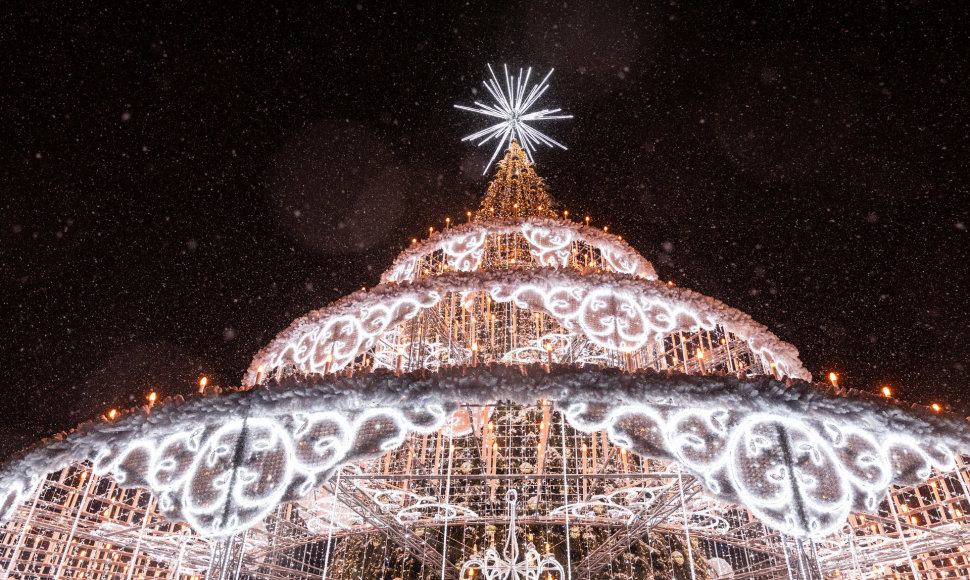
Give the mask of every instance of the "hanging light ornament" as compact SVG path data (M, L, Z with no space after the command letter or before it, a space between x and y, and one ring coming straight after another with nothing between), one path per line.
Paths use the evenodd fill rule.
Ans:
M508 507L509 523L506 541L501 554L492 543L484 553L476 553L462 565L459 577L464 578L476 576L480 573L484 580L562 580L565 576L563 567L550 552L541 555L532 543L527 544L524 554L520 554L520 550L516 527L516 515L517 493L514 489L506 493L505 499Z

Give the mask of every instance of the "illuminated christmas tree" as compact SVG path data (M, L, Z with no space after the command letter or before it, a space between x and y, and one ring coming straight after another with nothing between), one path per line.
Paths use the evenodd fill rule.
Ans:
M528 123L567 117L533 107L548 85L519 77L485 83L496 103L467 108L503 121L468 137L507 151L473 221L435 233L403 250L375 287L298 318L256 355L237 390L202 385L197 398L149 399L148 406L106 416L38 446L0 469L0 578L294 578L536 580L876 577L927 577L970 570L964 544L969 543L967 470L958 451L970 449L970 430L965 421L844 392L837 384L813 384L795 349L742 312L658 278L652 264L617 236L560 215L531 161L536 145L559 145Z
M553 199L546 192L545 183L536 173L524 150L513 140L505 157L499 162L497 176L490 182L485 196L482 200L480 208L476 213L476 219L535 217L541 216L554 218L558 216Z

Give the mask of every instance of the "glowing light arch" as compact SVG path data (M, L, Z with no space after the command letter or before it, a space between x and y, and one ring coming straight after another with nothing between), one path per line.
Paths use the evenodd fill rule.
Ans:
M435 433L461 404L485 404L502 399L526 405L537 400L550 400L580 432L606 431L611 441L642 456L675 461L700 480L713 498L747 506L768 526L797 537L824 537L843 528L848 511L873 512L890 485L907 485L926 480L934 469L949 469L956 451L970 447L970 425L958 418L899 411L894 405L866 398L833 396L803 382L783 383L767 377L745 382L732 376L667 375L650 372L624 373L606 368L491 367L446 369L428 376L382 372L350 376L288 377L274 387L157 406L150 415L129 415L111 423L91 423L66 437L36 449L0 472L0 517L10 517L46 473L89 459L97 473L110 473L127 487L146 487L167 500L158 505L172 519L187 521L201 534L219 538L247 529L262 519L276 504L304 497L330 477L338 466L381 454L400 445L408 433ZM632 507L616 494L594 500L610 508ZM419 509L447 512L448 506L420 504ZM791 457L778 450L788 446ZM649 502L647 495L632 502Z
M383 285L366 292L354 293L330 307L299 318L256 355L244 379L244 384L254 384L262 365L265 378L276 369L284 368L304 373L327 373L343 369L395 326L438 304L446 294L482 293L497 303L514 303L518 308L546 313L558 320L568 332L584 336L601 348L624 352L643 348L649 341L675 331L720 326L747 342L749 349L761 357L766 367L773 362L781 376L810 380L811 376L799 362L797 350L743 313L715 300L687 290L616 274L603 273L582 275L570 270L452 272L406 285Z

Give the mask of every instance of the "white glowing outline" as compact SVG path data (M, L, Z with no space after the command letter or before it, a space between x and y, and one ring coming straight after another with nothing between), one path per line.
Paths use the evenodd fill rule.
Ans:
M452 271L479 271L487 237L498 235L520 235L529 245L531 257L543 267L565 267L569 261L571 244L580 243L598 251L604 269L649 280L658 279L653 265L627 244L616 237L598 229L567 221L538 217L513 219L487 219L459 225L437 233L405 250L381 276L382 283L397 283L412 282L421 277L420 265L431 255L440 251Z
M339 306L299 319L258 354L251 365L246 380L255 380L258 366L264 366L264 378L280 367L318 374L340 370L376 344L392 345L392 341L380 342L393 327L417 316L420 311L437 305L448 292L485 292L496 303L510 302L522 309L547 312L568 331L582 334L597 347L619 351L637 350L660 337L679 330L713 329L720 324L745 340L756 356L774 361L778 374L800 378L811 378L797 359L797 351L743 314L710 299L701 301L691 292L654 283L631 280L626 284L614 285L564 270L542 275L533 271L514 271L479 275L455 273L405 286L386 286L379 292L354 294ZM468 349L471 345L453 345L453 350ZM380 365L391 365L386 354ZM462 361L449 360L452 365Z
M270 357L268 368L272 369L289 364L294 364L310 372L321 373L342 368L354 360L357 355L374 345L379 336L389 330L393 325L416 316L421 308L428 308L440 301L440 295L433 291L419 294L409 293L394 301L390 305L375 303L364 305L356 315L343 315L321 320Z
M665 482L652 486L642 486L623 488L610 493L593 495L589 500L572 503L554 509L548 514L552 516L568 513L570 517L574 517L581 521L594 521L600 519L616 520L622 518L626 525L630 525L639 517L647 513L657 499L657 495L669 489L673 484Z
M268 418L237 419L220 425L206 435L201 427L168 435L158 440L147 438L133 440L116 453L104 448L96 453L93 471L98 474L111 473L117 482L127 481L129 474L124 462L135 453L142 453L148 461L143 476L148 485L158 496L161 510L176 512L200 534L212 537L222 537L241 532L264 518L289 493L304 497L319 483L318 477L331 471L346 460L358 435L366 429L371 437L379 437L376 453L383 453L400 446L409 433L430 434L443 427L448 414L443 405L433 403L422 407L424 422L414 422L400 409L379 407L362 410L349 419L346 413L332 411L298 412L282 419ZM251 497L247 493L247 488L268 475L254 470L244 464L236 467L233 481L232 469L204 478L216 499L202 500L192 483L200 472L214 469L229 460L243 427L250 433L245 449L247 455L268 451L281 453L282 470L269 489ZM224 508L228 500L229 508L224 522L208 521ZM172 455L179 452L192 452L191 461L176 462ZM315 432L321 426L332 426L322 434ZM292 483L301 483L291 491Z
M195 529L210 529L218 535L231 535L248 528L252 522L263 519L283 497L294 473L295 454L290 436L279 422L270 418L250 418L232 421L222 426L209 436L200 449L186 479L182 504L182 513L188 523ZM251 484L262 479L262 474L254 471L244 464L235 466L235 483L231 486L233 469L228 469L220 475L214 477L205 470L203 481L208 480L218 499L214 502L197 498L192 483L201 470L214 469L227 458L232 462L233 449L228 446L230 442L238 446L238 438L244 430L249 434L244 447L247 454L271 450L275 447L282 453L283 473L274 483L269 492L254 498L247 497L245 491ZM207 523L203 518L213 516L220 510L225 510L228 503L229 509L226 519ZM253 512L242 518L240 511Z
M596 348L582 335L576 335L557 332L550 332L536 339L527 340L525 345L505 352L500 361L507 364L525 364L536 363L545 364L551 358L553 362L560 363L568 361L577 365L600 365L607 366L609 362L609 356L605 349Z
M7 482L3 482L7 485L0 486L0 522L6 521L12 519L20 506L30 498L33 491L43 482L44 476L35 474L32 474L26 477L20 477Z
M912 484L953 466L953 451L961 440L959 435L925 440L888 426L874 414L853 415L849 425L830 412L819 414L804 404L789 410L785 399L764 399L759 407L772 411L746 409L728 393L708 400L690 399L674 403L662 397L650 402L589 403L583 390L560 401L566 420L581 432L605 431L613 443L640 455L677 462L702 481L710 493L723 501L746 505L765 525L793 536L821 538L838 531L850 510L873 512L891 484ZM291 501L308 493L341 465L396 448L409 433L431 434L442 428L457 407L445 388L413 406L290 411L200 427L197 418L156 437L135 438L117 447L103 439L89 450L96 474L110 472L128 487L145 485L158 495L164 513L187 521L202 535L217 537L250 528L280 501ZM785 430L795 462L795 474L800 493L795 496L777 444L778 429ZM5 478L0 497L23 500L34 487L25 485L32 475ZM244 421L251 434L233 484L230 471L223 469L235 449ZM446 509L445 517L460 517L429 498L418 500L418 511ZM713 511L703 525L720 526ZM794 517L796 496L801 503L802 517ZM520 393L516 396L531 400L535 394ZM256 454L269 454L250 464Z
M405 525L411 525L430 514L433 521L452 520L458 518L465 520L473 520L479 517L475 511L459 505L442 502L433 496L422 496L409 491L398 489L372 489L358 482L357 487L365 491L380 508L382 512L392 514L398 523Z
M516 514L517 494L516 490L509 490L506 494L510 515L507 536L504 548L500 554L493 544L488 547L484 553L476 553L463 564L458 578L466 578L470 569L478 569L485 580L547 580L543 575L551 576L552 571L558 573L558 580L564 580L565 572L562 566L551 553L540 554L531 543L527 545L521 560L518 536L516 532Z
M947 447L942 446L935 457L924 450L917 438L900 433L881 433L880 439L855 424L835 429L831 423L773 413L704 408L663 408L645 404L612 406L598 419L594 419L585 403L575 403L565 409L566 418L574 428L587 433L605 430L615 444L643 454L650 449L658 449L701 479L711 494L721 495L746 506L766 525L793 536L822 538L840 528L855 504L873 512L894 478L896 464L889 459L888 450L895 448L910 453L907 465L922 482L932 475L932 468L944 470L953 466ZM796 499L784 463L763 461L773 454L777 455L775 425L786 431L794 454L809 457L807 464L796 464L794 474L805 519L802 523L794 519ZM848 437L854 437L872 447L871 454L879 460L868 459L863 466L872 472L869 478L860 477L851 461L858 461L859 447L847 447ZM620 425L629 420L640 437L635 440ZM758 465L758 470L745 475L743 467L752 462ZM820 477L825 478L829 486L822 491ZM708 453L699 461L697 451ZM729 484L729 489L722 489L722 481ZM752 473L761 474L751 481Z
M363 519L347 505L336 499L334 495L328 494L313 505L310 510L314 515L306 521L307 530L316 535L350 530L364 523Z
M699 495L692 498L687 504L687 509L691 531L706 531L718 534L726 534L731 528L730 523L721 515L725 509L718 501L705 495Z

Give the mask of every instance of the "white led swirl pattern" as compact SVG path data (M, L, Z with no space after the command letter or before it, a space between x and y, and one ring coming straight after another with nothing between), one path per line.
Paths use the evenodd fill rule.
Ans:
M690 529L697 531L708 531L720 534L725 534L730 530L731 526L723 514L728 511L728 506L723 505L715 499L701 494L694 497L687 501L687 510Z
M867 424L861 416L858 421L772 412L745 411L711 407L703 409L640 404L591 406L580 402L565 411L570 424L584 432L606 431L613 442L641 455L671 459L700 477L707 490L714 496L745 505L767 525L792 536L822 537L838 530L852 511L874 512L891 483L925 481L935 469L945 470L953 465L954 450L944 441L925 441L898 431L880 433L879 425Z
M807 380L811 376L799 362L797 350L743 313L712 299L687 290L658 283L605 273L584 275L568 270L540 272L532 271L494 271L474 273L453 272L407 285L382 285L370 291L352 294L329 308L298 319L256 355L244 380L245 385L255 382L259 366L264 368L264 378L278 368L316 374L342 370L399 324L438 304L449 293L482 293L497 303L511 303L519 308L550 314L568 331L582 336L598 347L623 352L641 349L650 341L679 330L724 328L747 342L748 347L767 364L773 360L780 375ZM455 345L469 352L472 345ZM389 360L383 364L393 369Z
M460 404L482 405L499 399L524 404L551 400L575 429L585 432L605 431L612 442L641 456L675 461L702 483L709 495L723 502L745 505L770 527L796 537L823 537L841 530L850 512L876 512L890 485L914 485L952 466L955 452L970 449L970 426L960 418L924 414L867 398L834 396L802 382L783 383L768 377L746 382L733 376L673 376L652 372L625 373L604 368L491 367L445 369L426 376L380 372L350 376L287 377L277 386L159 406L148 415L130 415L112 423L92 423L32 451L0 471L0 516L9 519L45 474L90 459L97 474L110 473L123 487L148 487L159 499L159 509L170 518L187 522L202 535L221 538L252 527L280 503L308 496L341 466L400 447L409 433L429 434L440 430ZM625 518L652 502L660 488L635 488L596 497L585 505L561 506L580 520L603 509ZM475 518L474 513L424 496L388 498L383 503L404 523L419 519ZM692 506L695 529L723 529L716 505L703 509ZM321 530L333 523L320 521Z
M345 504L331 494L308 506L301 503L311 515L306 521L307 530L314 534L323 535L336 531L352 529L356 526L362 526L365 520Z
M660 495L672 487L672 483L664 482L648 487L641 486L624 488L607 494L601 494L593 495L588 501L576 502L551 510L550 515L555 515L568 513L570 517L578 519L580 523L592 522L601 519L615 520L620 519L625 520L627 525L632 524L637 517L648 512L655 503Z
M454 519L460 517L464 519L473 519L478 517L477 513L466 507L442 502L432 496L422 496L408 491L391 489L375 490L358 483L357 487L364 490L379 507L383 512L393 514L398 523L405 525L421 520L430 519L434 521L441 521Z
M488 240L492 236L506 235L519 236L528 243L530 257L540 266L562 268L576 263L574 252L583 253L582 247L596 249L597 264L602 270L654 280L657 276L653 266L629 245L604 231L568 221L537 217L530 218L482 220L456 226L437 233L402 252L381 278L381 283L394 283L413 282L422 276L421 266L431 254L440 251L449 269L455 271L476 271L480 269Z
M442 406L433 403L416 410L403 411L396 408L373 408L339 413L325 410L309 412L296 411L280 416L233 419L209 427L189 425L166 437L148 437L102 445L92 455L94 471L99 474L111 473L120 484L146 486L158 495L160 509L174 518L182 519L203 535L220 537L235 534L259 522L280 502L305 496L326 479L338 465L359 458L381 454L400 445L409 432L430 433L442 427L447 416Z

